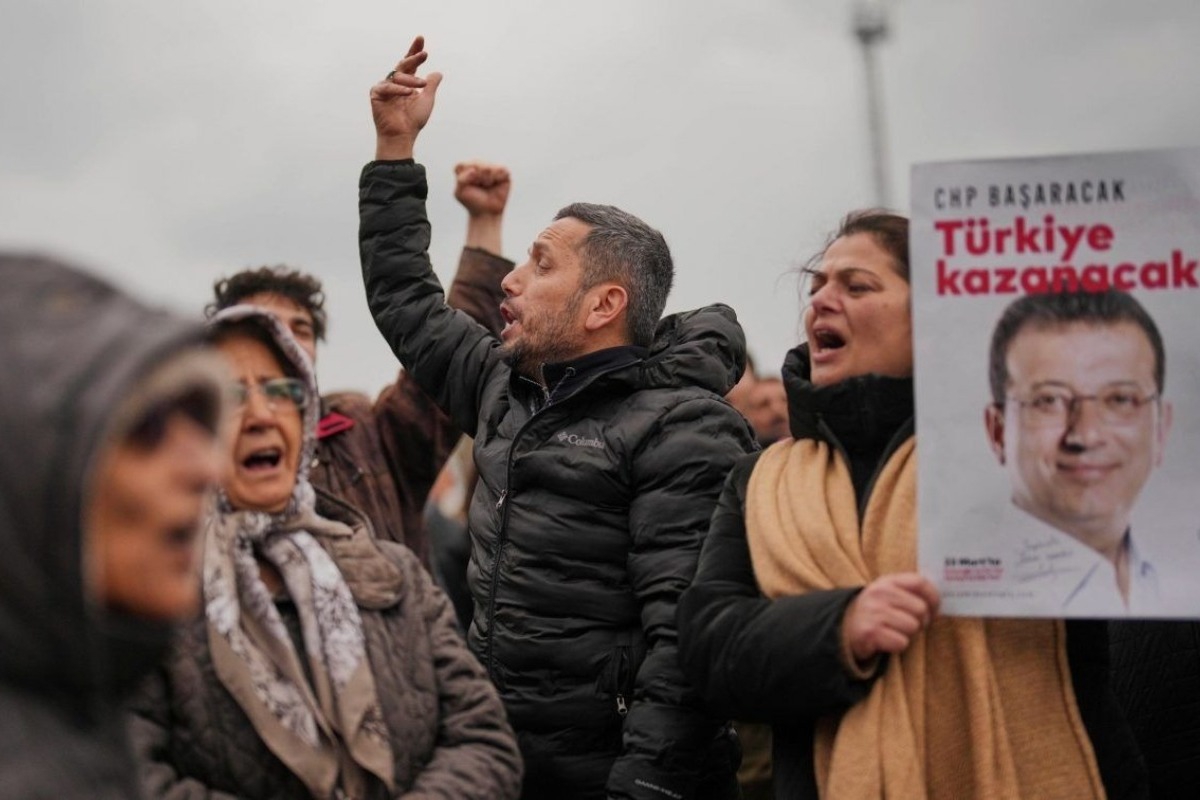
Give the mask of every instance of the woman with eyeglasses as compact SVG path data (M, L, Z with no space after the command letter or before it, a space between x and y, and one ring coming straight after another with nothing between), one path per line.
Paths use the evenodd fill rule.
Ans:
M311 365L282 323L261 309L241 305L219 313L210 322L210 339L232 368L231 404L236 408L230 462L204 525L203 582L204 616L184 631L162 672L145 688L132 717L133 739L140 756L143 788L151 798L389 798L413 795L486 799L517 796L522 764L497 693L457 632L453 609L408 549L372 538L364 517L351 506L314 491L306 476L313 456L318 408Z
M1017 620L939 617L937 588L916 570L916 456L907 219L882 211L852 213L805 272L808 296L802 312L807 341L788 353L783 368L792 435L733 468L703 547L698 573L678 606L682 665L718 714L772 724L775 797L855 800L885 798L1130 798L1146 796L1144 768L1107 683L1107 633L1103 620Z

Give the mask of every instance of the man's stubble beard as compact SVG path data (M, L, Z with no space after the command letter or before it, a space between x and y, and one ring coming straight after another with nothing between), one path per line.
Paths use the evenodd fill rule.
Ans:
M583 298L583 292L579 291L561 312L526 318L536 320L537 326L531 331L527 329L517 341L503 344L501 349L508 364L522 376L541 382L541 368L543 364L566 361L583 354L583 332L572 327L571 322L576 316ZM522 328L526 327L522 319Z

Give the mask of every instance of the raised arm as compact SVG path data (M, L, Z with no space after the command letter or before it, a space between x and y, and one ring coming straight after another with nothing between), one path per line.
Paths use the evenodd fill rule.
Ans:
M475 160L458 163L455 167L456 188L454 196L469 214L465 247L481 249L496 255L502 255L502 229L503 217L511 187L511 176L508 169L502 165Z
M499 305L504 298L501 281L512 268L514 263L502 257L502 225L511 185L509 169L501 165L476 160L461 162L455 166L455 197L468 213L466 239L458 270L450 289L448 301L451 306L463 310L498 335L504 324Z
M429 545L421 510L435 481L462 432L419 386L407 370L401 370L395 382L384 389L370 410L389 474L379 478L391 480L402 503L396 515L405 541L427 564ZM514 264L501 256L501 229L510 181L507 168L483 162L463 162L455 168L455 196L469 213L465 245L446 300L450 307L460 309L495 334L505 325L499 308L504 296L500 283Z
M428 253L431 233L424 206L428 190L423 168L410 160L418 133L430 117L440 76L435 73L423 80L414 73L427 56L419 37L394 72L371 89L371 105L377 133L376 161L365 167L360 182L360 252L368 302L377 326L408 371L463 432L472 433L478 416L479 394L490 371L502 362L497 351L498 340L484 327L447 306L441 286L431 268Z

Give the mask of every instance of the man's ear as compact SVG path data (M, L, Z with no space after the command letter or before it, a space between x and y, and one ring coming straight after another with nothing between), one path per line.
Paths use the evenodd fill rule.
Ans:
M615 283L602 283L588 291L588 312L584 322L586 331L595 332L622 321L628 304L628 294L625 288Z
M1005 425L1004 412L1004 407L994 404L989 404L985 409L984 422L990 448L1000 464L1005 465L1004 440L1004 429Z

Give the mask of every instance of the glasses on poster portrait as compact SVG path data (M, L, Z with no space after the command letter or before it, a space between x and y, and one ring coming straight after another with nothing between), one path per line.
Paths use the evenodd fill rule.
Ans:
M1099 421L1109 425L1126 425L1140 420L1150 405L1162 399L1158 393L1144 394L1137 387L1121 386L1107 387L1096 394L1086 395L1077 394L1065 388L1046 388L1035 391L1025 398L1007 397L1006 402L1019 405L1022 424L1031 427L1060 427L1075 419L1084 402L1094 402Z
M252 386L239 382L232 383L229 388L230 404L240 412L246 405L252 392L257 391L261 393L268 407L273 411L305 409L308 402L308 395L304 382L295 378L283 377L261 381Z

